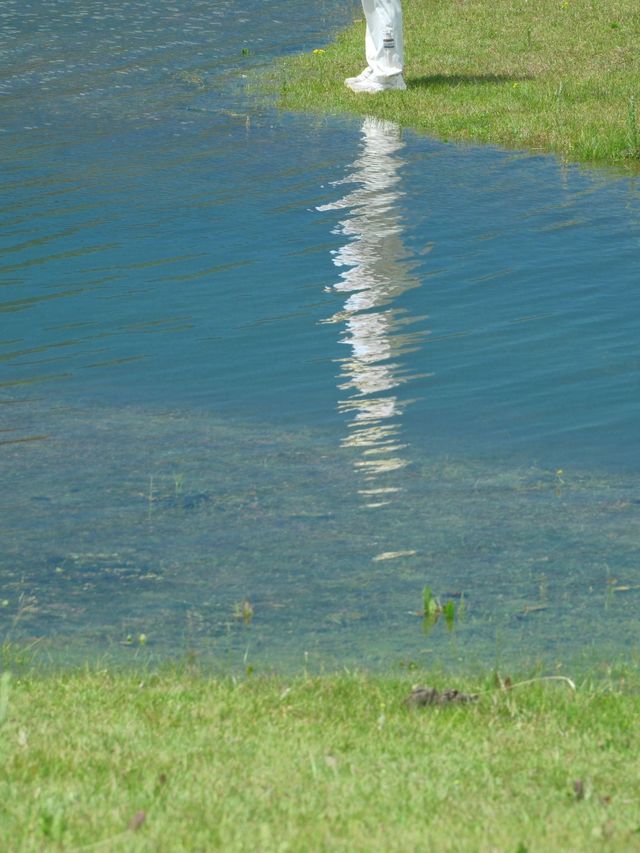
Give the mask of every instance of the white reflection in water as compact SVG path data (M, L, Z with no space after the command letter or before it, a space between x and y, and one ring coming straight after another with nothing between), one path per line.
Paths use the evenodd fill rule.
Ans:
M368 117L363 122L361 151L350 175L338 183L353 187L341 200L322 206L317 210L345 210L346 216L336 229L348 239L334 254L333 263L341 269L339 281L329 289L347 296L342 308L326 321L343 325L340 342L349 348L348 356L340 359L339 388L344 394L338 408L349 415L349 431L342 444L362 451L356 466L366 481L360 491L369 507L386 505L391 494L400 489L383 476L405 467L408 462L400 436L400 424L403 411L413 401L401 398L397 389L411 379L418 378L403 364L402 356L416 349L425 333L408 328L420 318L410 316L406 309L394 305L400 295L419 285L402 242L403 222L399 203L403 196L399 171L404 162L400 155L404 145L398 125Z

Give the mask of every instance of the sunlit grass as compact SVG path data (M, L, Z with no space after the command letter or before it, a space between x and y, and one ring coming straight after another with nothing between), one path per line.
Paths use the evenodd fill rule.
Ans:
M379 116L435 135L446 140L470 140L541 151L555 151L570 160L637 165L640 154L636 101L640 82L640 8L634 0L473 0L463 3L446 0L405 0L406 75L408 90L372 96L352 94L343 84L344 78L360 71L363 65L363 22L357 22L322 53L314 52L284 60L275 82L283 109L312 111L351 112Z
M479 681L412 674L422 684L481 691L476 703L410 710L402 703L411 687L409 677L350 675L236 680L212 679L187 669L163 673L91 671L16 678L2 684L4 713L0 726L0 849L9 850L77 849L89 844L105 850L399 850L589 850L607 840L609 849L630 850L639 847L640 737L638 726L640 676L634 672L601 675L596 683L584 679L573 692L563 682L536 683L505 691L491 678Z

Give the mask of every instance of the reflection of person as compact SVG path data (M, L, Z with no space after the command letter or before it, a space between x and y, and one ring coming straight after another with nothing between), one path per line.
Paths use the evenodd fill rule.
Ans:
M361 0L366 20L366 37L365 42L367 67L356 77L346 79L345 84L354 92L374 93L390 90L404 90L406 86L403 77L403 34L401 0Z
M409 464L401 453L401 420L405 409L411 402L400 389L417 377L405 359L405 355L417 350L425 333L413 325L423 318L414 317L398 302L405 292L420 285L403 242L404 223L402 201L403 195L400 171L404 163L401 154L404 146L399 126L367 116L363 121L361 150L350 174L338 183L348 185L347 194L337 201L322 206L317 209L346 211L336 231L344 235L344 244L333 255L333 263L341 270L339 279L331 289L346 296L340 308L328 321L341 325L340 343L347 346L346 354L339 358L339 410L349 416L348 433L341 444L362 451L355 465L366 481L360 492L369 507L379 506L400 489L386 477Z

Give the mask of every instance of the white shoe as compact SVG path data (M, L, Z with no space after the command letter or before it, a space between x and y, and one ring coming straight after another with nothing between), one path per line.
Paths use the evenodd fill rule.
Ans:
M397 90L405 90L406 86L402 74L398 74L387 77L376 77L370 74L364 79L354 81L353 83L347 83L348 88L357 93L366 93L373 94L386 91Z
M373 73L373 68L367 67L357 76L346 78L344 82L346 86L350 87L354 83L359 83L365 80L370 77Z

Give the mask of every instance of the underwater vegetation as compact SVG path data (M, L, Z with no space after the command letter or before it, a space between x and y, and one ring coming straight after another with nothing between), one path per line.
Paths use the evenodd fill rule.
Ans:
M337 448L322 432L225 423L208 415L97 408L38 413L23 426L51 434L54 440L15 445L6 455L7 489L2 498L3 537L0 546L0 615L3 640L26 645L33 643L54 660L105 654L119 659L181 657L189 651L221 665L298 667L352 664L385 667L393 660L484 665L498 658L520 663L622 654L637 640L639 502L634 476L533 466L449 456L412 464L394 475L398 490L389 504L375 511L363 507L348 448ZM78 457L91 458L91 467L78 467Z

